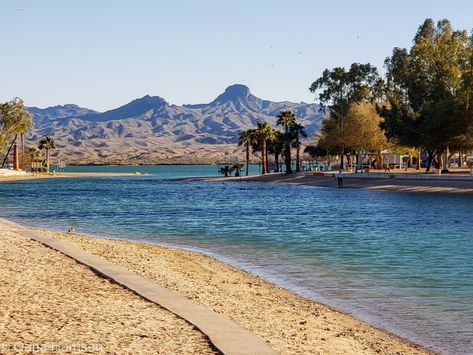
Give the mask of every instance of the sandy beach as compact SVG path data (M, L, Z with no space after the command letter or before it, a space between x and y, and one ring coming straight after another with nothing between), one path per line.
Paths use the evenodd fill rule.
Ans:
M20 236L9 226L0 223L2 259L1 303L5 317L0 333L0 338L8 343L18 341L39 343L61 341L99 343L109 352L126 349L133 353L195 353L211 353L212 349L202 334L184 321L158 306L152 305L126 290L105 280L63 255ZM130 270L156 283L226 316L256 334L272 348L282 354L306 353L317 354L421 354L426 352L423 348L370 326L349 315L298 296L250 274L202 254L150 244L48 231L36 231L45 235L67 241L91 253Z
M389 177L393 174L380 174L373 177L368 174L365 176L345 174L343 181L343 187L360 189L425 193L473 193L473 179L467 179L463 176L456 178L452 175L450 179L440 179L433 176L429 177L428 175L421 179L412 174L412 178L408 178L398 179ZM213 181L226 182L224 181L249 182L285 183L286 184L337 188L337 180L330 174L326 176L315 175L311 172L302 172L287 175L276 173L264 175L235 177L212 177L192 178L178 179L181 181Z
M10 226L0 223L0 315L0 354L46 353L65 353L67 349L78 350L71 353L131 353L138 354L201 353L206 354L215 353L205 336L188 323L164 309L103 278L98 276L86 267L60 253L21 236Z
M27 173L6 175L0 174L0 182L13 182L27 180L49 179L62 178L70 178L105 177L115 177L144 176L147 174L135 173L119 173L97 172L92 173L82 172L75 173L67 173L45 174L39 174Z

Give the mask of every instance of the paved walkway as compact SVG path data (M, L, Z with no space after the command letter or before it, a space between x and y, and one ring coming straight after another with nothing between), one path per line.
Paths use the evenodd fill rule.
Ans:
M193 302L186 298L156 284L122 267L116 265L74 246L68 242L39 234L12 222L4 220L4 222L14 226L19 234L41 243L62 253L87 266L102 276L115 282L134 292L140 296L163 307L194 325L208 337L213 345L224 354L276 354L263 341L254 334L225 317Z

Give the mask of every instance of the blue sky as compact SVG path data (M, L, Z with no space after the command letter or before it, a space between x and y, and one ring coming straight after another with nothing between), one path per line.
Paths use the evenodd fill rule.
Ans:
M312 102L315 98L307 89L326 67L349 66L353 62L370 62L380 68L393 47L409 47L418 27L426 17L450 19L454 28L471 30L473 26L473 1L465 0L391 0L323 1L233 0L176 0L172 1L126 0L1 0L0 5L0 37L2 48L0 52L0 102L17 96L23 98L27 105L43 107L59 104L72 103L102 111L113 108L145 95L158 95L175 104L210 102L230 84L245 83L257 97L278 101L284 100Z

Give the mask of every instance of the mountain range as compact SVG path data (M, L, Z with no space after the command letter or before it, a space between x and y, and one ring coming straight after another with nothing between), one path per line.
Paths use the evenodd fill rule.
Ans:
M70 164L84 163L105 164L148 164L172 162L181 163L207 163L228 161L230 156L237 155L243 157L243 149L237 146L239 132L254 127L258 122L265 121L276 127L276 114L283 110L291 110L305 127L309 137L313 136L319 125L323 114L317 104L282 102L274 102L258 98L252 94L247 86L236 84L229 87L212 102L204 104L174 105L159 96L146 96L136 99L125 105L105 112L100 112L70 104L45 108L30 107L26 108L33 115L34 127L26 138L29 145L36 145L43 136L51 136L55 138L57 148L51 156Z

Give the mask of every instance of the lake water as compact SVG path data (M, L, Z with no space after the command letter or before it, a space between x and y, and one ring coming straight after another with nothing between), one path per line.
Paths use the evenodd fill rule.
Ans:
M473 344L473 195L413 194L349 189L338 189L242 182L183 182L168 180L174 177L216 175L217 166L134 166L130 167L76 167L68 170L148 172L156 175L128 177L39 180L0 184L0 216L40 227L63 230L73 226L78 232L176 245L203 251L313 299L350 312L361 319L436 350L450 354L472 353Z

